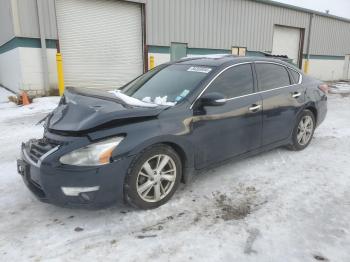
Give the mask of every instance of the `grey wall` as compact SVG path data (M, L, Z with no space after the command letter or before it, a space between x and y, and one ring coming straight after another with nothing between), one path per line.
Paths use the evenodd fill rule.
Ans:
M5 43L12 39L15 36L14 31L12 17L11 0L0 0L0 46Z
M13 8L17 13L14 17L15 32L16 36L25 37L36 38L40 38L39 32L37 7L36 0L12 0L12 4ZM56 39L57 35L56 26L56 21L54 5L54 0L40 0L43 6L43 10L46 38L49 39Z
M305 29L305 35L304 52L306 48L306 41L310 14L308 13L249 0L147 0L147 14L148 44L169 46L171 42L179 42L188 43L188 47L224 49L231 49L231 46L243 46L252 51L271 51L272 47L273 31L274 24L296 27ZM332 55L343 55L350 52L349 37L350 23L320 16L316 16L314 23L315 28L312 39L311 54Z
M338 55L343 55L350 54L350 23L316 15L313 21L312 33L311 38L311 44L310 49L312 54L319 55L325 55L329 54Z
M36 0L0 0L0 45L14 37L15 35L19 37L39 38L38 13ZM57 35L55 9L55 0L40 0L43 8L42 12L44 16L45 32L47 39L57 39ZM132 2L145 3L145 0L131 0ZM14 13L12 20L10 15L12 10ZM94 0L86 0L90 2ZM11 1L12 3L12 8L11 7Z
M272 51L273 27L276 24L301 28L305 28L305 35L304 52L306 49L307 31L310 13L300 10L294 10L276 5L270 5L260 1L246 0L146 0L147 38L147 45L170 46L170 42L179 42L188 43L188 47L193 48L231 49L231 46L245 46L251 51ZM0 45L15 36L39 38L36 0L0 0ZM343 21L318 15L315 16L311 41L311 54L318 55L327 55L342 56L350 53L350 22ZM56 39L57 34L54 4L54 0L42 0L45 17L45 23L46 39ZM15 20L11 20L11 1ZM144 0L134 0L139 3Z

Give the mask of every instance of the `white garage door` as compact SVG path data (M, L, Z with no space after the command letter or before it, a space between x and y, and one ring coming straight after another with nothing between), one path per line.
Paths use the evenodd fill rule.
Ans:
M294 64L298 64L299 59L300 41L300 29L296 28L287 27L279 26L275 26L274 29L272 54L275 55L286 55L290 58L293 59Z
M141 8L140 4L123 1L111 0L56 0L56 9L60 44L63 62L66 86L102 88L117 88L143 73L143 59L142 22Z

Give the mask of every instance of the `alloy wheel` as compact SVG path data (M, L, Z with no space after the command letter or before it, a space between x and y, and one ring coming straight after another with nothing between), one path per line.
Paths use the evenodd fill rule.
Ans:
M173 159L168 155L163 154L159 154L152 157L147 160L142 166L138 174L136 181L136 187L138 195L146 202L157 202L167 196L171 191L175 183L176 179L177 172L175 163Z
M312 117L308 115L305 115L300 121L298 126L297 139L298 143L303 146L307 144L310 140L312 136L314 127L314 125Z

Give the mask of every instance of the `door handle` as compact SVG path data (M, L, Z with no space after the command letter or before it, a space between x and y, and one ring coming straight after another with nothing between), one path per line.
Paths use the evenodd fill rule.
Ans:
M249 106L249 111L253 112L257 112L261 107L261 105L253 104L250 108Z
M301 95L301 93L299 92L294 92L293 94L292 92L292 97L295 98L299 98Z

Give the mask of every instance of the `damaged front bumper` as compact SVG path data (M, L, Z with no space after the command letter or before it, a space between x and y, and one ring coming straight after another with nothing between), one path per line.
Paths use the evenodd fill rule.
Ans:
M21 158L17 160L17 168L18 172L22 177L27 187L40 201L53 204L60 206L79 206L89 208L100 208L114 204L123 200L123 189L124 179L131 161L133 157L126 157L107 165L95 167L80 167L64 165L59 162L60 152L59 148L52 149L39 158L33 155L31 148L35 147L36 140L32 140L22 145L21 152Z

